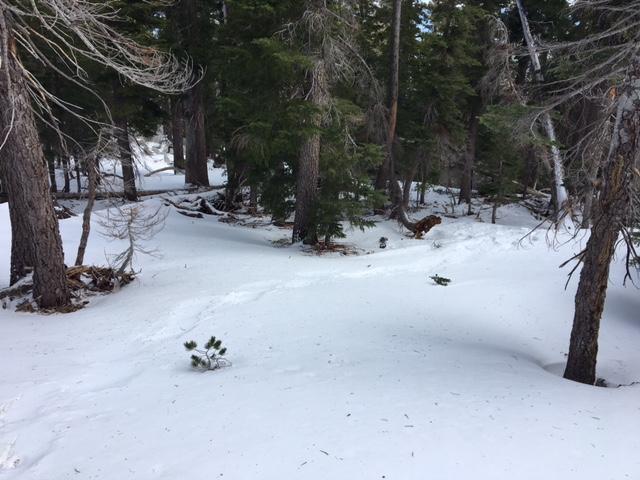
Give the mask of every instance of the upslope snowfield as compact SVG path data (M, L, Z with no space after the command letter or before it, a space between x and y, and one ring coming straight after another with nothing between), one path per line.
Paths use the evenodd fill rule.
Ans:
M473 217L445 220L422 241L407 239L394 222L382 221L369 232L350 232L347 241L363 250L359 256L311 255L296 247L278 248L273 244L291 233L274 227L251 228L217 222L217 218L189 219L172 210L163 231L151 242L163 257L138 257L139 279L116 294L93 298L88 308L69 315L39 316L0 310L0 480L123 479L179 480L184 478L353 480L358 479L509 479L639 479L640 471L640 385L601 389L565 381L560 377L568 343L577 275L565 292L566 270L557 267L580 250L580 240L550 250L543 230L520 242L536 222L524 210L514 206L500 209L500 226L479 222ZM634 287L622 288L622 265L615 265L601 336L599 375L612 384L629 384L640 379L640 294ZM183 343L191 339L202 342L213 334L223 339L232 367L204 374L191 369ZM7 206L0 204L0 287L7 286L10 239ZM105 254L119 249L99 236L95 223L86 261L104 265ZM60 222L68 259L73 260L80 232L80 216ZM437 286L429 277L436 274L453 279L448 287ZM389 239L387 250L377 248L381 235ZM429 201L446 203L446 197L431 193ZM151 198L143 205L156 209L161 200Z

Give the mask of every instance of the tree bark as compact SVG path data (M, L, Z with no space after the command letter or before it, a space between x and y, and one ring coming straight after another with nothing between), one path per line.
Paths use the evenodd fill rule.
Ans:
M313 115L310 122L314 132L308 138L304 140L300 149L296 185L295 218L292 239L293 243L301 241L305 244L317 244L318 238L312 223L313 211L316 205L318 193L321 139L319 131L322 125L322 119L329 100L329 91L326 67L323 58L317 58L314 65L311 75L309 100L317 110Z
M195 186L209 186L207 148L205 125L204 93L204 79L201 79L197 84L187 91L183 99L183 104L185 121L186 149L185 182ZM188 52L194 50L201 37L200 21L198 17L199 13L195 0L181 0L179 4L182 42Z
M598 200L590 238L582 258L583 266L575 299L575 312L568 358L564 376L568 379L592 385L596 382L596 369L599 329L607 291L610 265L620 233L627 223L630 210L633 173L637 153L640 149L640 56L635 56L627 72L620 94L615 126L609 153L603 165L603 186Z
M70 303L70 295L66 280L62 242L50 192L46 165L25 79L18 58L11 25L12 20L6 8L0 8L0 39L4 40L0 46L0 53L3 57L0 78L0 138L6 138L6 143L0 151L0 175L7 191L12 225L12 263L12 284L16 279L15 273L24 265L33 264L34 298L41 308L63 307Z
M117 139L118 147L121 163L123 177L124 197L130 201L138 201L138 196L135 181L135 174L133 156L131 148L130 137L128 122L121 117L114 118L116 126L115 134Z
M399 85L400 45L402 6L402 0L394 0L393 7L393 13L391 33L391 45L388 96L389 119L387 137L387 154L377 176L375 185L376 189L383 190L389 181L395 179L395 171L393 159L393 146L396 138L398 107Z
M550 149L551 151L553 162L554 186L556 203L556 211L559 213L565 208L568 200L568 195L564 183L565 173L561 153L557 145L557 138L553 121L550 114L546 110L542 117L542 124L551 145ZM517 5L532 66L534 70L536 81L540 83L544 81L540 59L534 39L531 33L527 16L523 4L523 0L517 0Z
M63 167L64 182L63 193L70 193L70 160L68 154L64 153L61 157L62 168Z
M87 203L84 210L83 215L82 232L80 241L75 262L76 267L77 266L83 265L87 245L90 232L92 211L95 203L98 183L98 157L93 155L88 158L87 170L88 176L88 194Z
M49 177L50 187L50 191L57 194L58 189L57 185L55 169L55 157L51 149L47 147L47 153L45 156L47 162Z
M77 193L81 193L82 189L81 174L81 170L79 158L77 151L75 155L74 153L74 167L76 175L76 179Z
M185 105L186 125L186 156L185 183L196 186L209 186L207 155L203 90L202 80L187 93Z
M175 169L183 170L185 169L184 146L184 123L182 103L182 99L179 97L173 97L172 100L172 142L174 166Z
M460 190L459 203L465 202L469 207L469 213L471 213L471 201L473 185L473 172L477 151L477 147L479 124L478 109L474 106L471 111L471 117L469 123L467 146L464 157L464 162Z

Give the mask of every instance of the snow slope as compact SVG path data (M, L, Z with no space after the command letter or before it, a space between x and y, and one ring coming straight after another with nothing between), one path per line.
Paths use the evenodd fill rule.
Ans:
M461 479L488 480L640 478L640 385L617 388L597 388L568 382L559 377L567 350L576 280L564 291L567 271L557 267L581 248L574 241L550 250L543 230L520 242L535 222L515 206L501 209L502 225L494 226L471 218L447 219L422 242L405 238L394 223L384 221L366 233L350 232L348 240L366 253L358 256L312 255L295 247L277 248L272 242L289 236L289 231L273 227L249 228L224 224L211 217L196 221L171 211L165 229L150 243L160 248L162 258L139 257L141 272L137 281L114 295L94 298L88 308L70 315L40 316L0 311L0 480L225 478L230 480L271 479ZM603 323L599 375L616 384L640 380L640 296L635 288L622 288L622 269L617 264L614 273ZM201 342L212 334L223 338L232 368L201 374L192 370L181 343L193 339ZM9 239L7 205L0 205L0 286L7 283ZM73 258L82 220L78 217L61 222L68 260ZM93 233L86 259L104 264L104 253L118 250ZM437 274L453 279L449 287L436 286L428 277ZM387 250L376 248L381 235L390 238ZM159 199L144 202L150 209L159 206Z

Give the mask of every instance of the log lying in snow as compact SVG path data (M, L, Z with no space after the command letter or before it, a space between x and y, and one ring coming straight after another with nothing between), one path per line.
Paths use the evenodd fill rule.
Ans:
M182 174L185 172L182 169L176 168L172 166L168 166L154 171L149 172L144 175L144 177L150 177L156 174L161 173L167 171L176 171Z
M135 278L134 274L129 272L119 273L112 268L80 265L68 268L66 272L67 283L72 291L77 292L81 291L100 292L110 292L121 286L128 284ZM26 278L23 282L16 285L0 291L0 300L7 298L14 299L24 297L32 291L33 287L33 283Z

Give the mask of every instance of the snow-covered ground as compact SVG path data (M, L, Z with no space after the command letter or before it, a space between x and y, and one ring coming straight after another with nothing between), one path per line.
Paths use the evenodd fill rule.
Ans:
M532 480L546 479L640 479L640 385L601 389L565 381L560 375L567 350L577 276L564 291L567 271L557 267L580 250L585 238L551 249L542 230L521 241L536 222L522 207L510 206L500 209L500 226L478 221L475 217L447 218L422 241L406 238L394 222L382 221L373 230L350 232L346 241L362 250L360 256L315 255L294 247L276 247L291 232L273 227L250 228L218 222L216 217L190 219L171 210L164 229L151 243L163 256L138 258L139 279L116 294L94 298L86 309L67 315L41 316L0 311L0 480L123 479L175 480L193 478L240 480L293 479L325 480L388 479ZM640 381L640 294L634 287L622 288L622 264L615 264L601 335L599 375L615 385ZM191 339L202 342L213 334L223 339L232 367L207 374L192 370L183 343ZM0 205L0 287L7 285L10 238L6 205ZM80 232L80 217L60 222L68 261L73 259ZM93 232L86 261L104 264L105 254L119 249ZM431 208L442 212L448 203L446 195L431 193ZM448 287L437 286L429 277L436 274L453 279ZM157 198L144 203L150 210L162 204ZM377 248L381 236L389 238L386 250Z
M166 144L155 142L142 143L132 143L135 166L137 187L140 192L149 191L168 191L185 188L185 174L174 174L174 170L163 170L169 166L173 166L172 154L166 152ZM107 176L99 188L103 192L122 191L122 171L119 160L113 158L106 158L101 161L101 170ZM209 175L210 185L219 186L224 184L226 180L225 169L212 167L214 163L210 161ZM64 174L62 169L56 169L56 181L58 189L62 191L64 184ZM76 193L78 189L75 171L70 171L70 191ZM87 178L83 176L80 181L83 191L87 189Z

